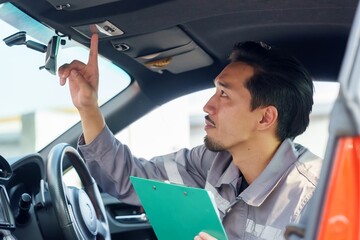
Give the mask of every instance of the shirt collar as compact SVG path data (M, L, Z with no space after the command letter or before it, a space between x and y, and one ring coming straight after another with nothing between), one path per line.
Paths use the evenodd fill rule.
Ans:
M218 180L214 186L217 187L221 187L222 184L232 184L235 188L238 179L241 175L241 174L238 167L231 161L229 164L229 165L221 176L220 176Z
M285 139L282 143L270 162L266 167L262 173L255 179L253 183L248 186L239 196L249 205L256 206L260 206L276 187L280 181L286 174L287 170L296 162L299 154L296 150L294 144L290 139Z

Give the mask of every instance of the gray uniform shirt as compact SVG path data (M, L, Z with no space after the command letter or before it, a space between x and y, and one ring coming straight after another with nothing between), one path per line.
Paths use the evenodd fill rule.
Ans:
M129 179L129 175L159 180L165 180L190 186L204 188L211 191L214 195L223 225L230 240L235 239L282 239L286 224L298 222L301 214L306 206L313 193L318 180L321 166L321 159L302 146L295 144L289 139L283 141L273 158L264 170L245 190L241 190L242 175L238 168L232 163L231 155L227 152L211 152L203 145L190 149L183 149L167 155L155 157L149 160L138 158L132 155L128 147L117 140L106 126L96 139L90 145L84 145L84 139L80 137L78 147L92 175L103 190L126 203L141 205Z

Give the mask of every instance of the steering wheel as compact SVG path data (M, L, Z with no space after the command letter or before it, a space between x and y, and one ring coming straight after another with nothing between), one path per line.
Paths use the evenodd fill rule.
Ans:
M70 240L77 239L99 239L110 240L111 238L109 227L103 202L95 180L91 176L82 158L76 149L67 144L62 143L53 147L49 154L47 161L47 179L49 192L53 204L53 208L61 229L66 239ZM63 181L63 161L65 158L69 159L79 176L84 189L66 186Z

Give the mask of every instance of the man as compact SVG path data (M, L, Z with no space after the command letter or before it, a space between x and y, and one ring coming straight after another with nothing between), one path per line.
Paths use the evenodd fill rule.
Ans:
M91 173L103 190L127 203L140 204L129 179L130 175L153 179L168 180L186 185L204 188L214 193L221 219L229 239L282 239L285 226L289 223L296 223L312 195L316 185L322 160L305 148L293 143L292 139L304 132L309 123L309 117L313 103L313 85L310 75L297 60L262 43L247 42L236 45L230 57L231 61L214 80L216 91L204 107L206 137L203 145L190 149L182 149L174 153L154 158L149 161L134 157L128 148L117 140L107 127L97 103L98 79L97 50L98 36L92 35L89 60L87 65L76 60L59 68L60 82L63 86L68 78L72 101L78 110L82 120L83 134L79 140L79 149L87 164ZM215 239L205 233L201 233L195 239Z

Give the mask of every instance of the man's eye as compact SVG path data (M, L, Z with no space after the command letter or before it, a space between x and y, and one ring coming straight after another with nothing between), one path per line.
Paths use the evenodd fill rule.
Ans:
M227 95L222 89L220 92L221 94L219 95L223 96L227 96Z

